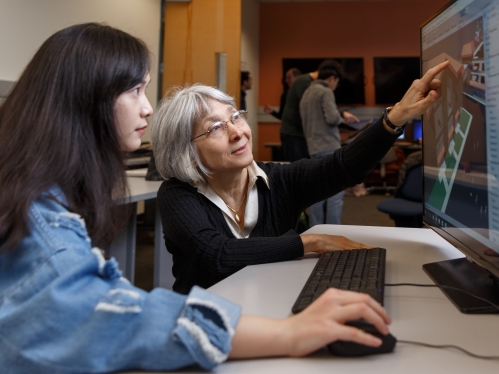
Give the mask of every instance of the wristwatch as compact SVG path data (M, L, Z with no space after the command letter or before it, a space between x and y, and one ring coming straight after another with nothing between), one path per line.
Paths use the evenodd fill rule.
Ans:
M397 133L401 133L404 129L407 124L407 122L400 126L397 126L395 125L389 120L388 115L389 111L394 107L388 107L384 110L383 117L383 118L388 127L389 127Z

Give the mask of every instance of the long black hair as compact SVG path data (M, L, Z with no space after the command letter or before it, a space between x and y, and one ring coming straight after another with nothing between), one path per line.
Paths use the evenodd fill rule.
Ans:
M28 231L27 212L30 205L40 194L52 186L59 185L68 200L68 209L81 215L85 220L88 231L94 246L105 247L110 243L124 221L119 221L115 213L115 199L124 196L127 190L122 154L115 121L114 105L118 96L141 82L149 70L149 51L142 41L124 32L106 25L93 23L70 26L52 35L39 49L0 108L0 242L4 250L14 248Z

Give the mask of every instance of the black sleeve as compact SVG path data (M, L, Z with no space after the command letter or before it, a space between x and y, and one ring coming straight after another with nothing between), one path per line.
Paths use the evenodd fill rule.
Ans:
M274 117L280 120L281 120L286 102L286 99L288 91L287 89L286 91L284 91L280 98L280 103L279 112L277 112L273 110L270 114Z
M325 199L347 188L362 182L388 151L399 135L390 134L384 127L381 119L362 132L348 145L321 159L304 159L286 165L268 165L258 164L271 175L276 188L288 193L287 200L300 204L303 209L317 202Z
M282 108L281 106L279 112L277 112L274 110L271 111L273 112L269 113L274 117L280 120L282 117Z
M157 196L163 228L168 250L175 256L175 251L179 251L184 255L195 257L200 267L214 278L219 279L221 275L231 274L247 265L259 264L287 260L304 255L303 243L297 233L272 237L252 237L244 239L236 239L230 230L219 208L201 194L193 187L186 183L172 180L163 183Z
M283 114L284 108L286 104L287 94L288 94L288 90L287 90L283 92L280 99L280 108L278 114L277 112L278 116L279 117L275 116L280 119L281 119Z

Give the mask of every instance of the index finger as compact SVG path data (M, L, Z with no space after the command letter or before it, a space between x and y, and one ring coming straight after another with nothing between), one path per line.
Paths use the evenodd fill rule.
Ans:
M352 318L352 313L343 313L344 309L338 309L337 317L340 318L343 323L350 320L360 318L364 318L368 319L379 328L383 329L382 324L390 324L392 320L384 307L370 296L364 293L352 291L342 290L335 288L330 288L320 296L321 298L332 297L334 298L334 303L340 306L345 307L363 304L367 306L367 308L361 308L356 312L363 313L369 313L366 315L357 315ZM366 311L370 309L370 313ZM325 296L326 293L329 296Z
M385 323L390 324L391 320L385 308L375 300L371 296L367 294L353 291L336 289L332 288L327 290L335 295L335 301L340 305L344 306L355 303L359 303L359 302L367 304L371 308L383 319Z
M428 85L430 85L437 75L444 70L450 65L450 61L448 60L444 62L443 62L428 70L421 79L422 82Z

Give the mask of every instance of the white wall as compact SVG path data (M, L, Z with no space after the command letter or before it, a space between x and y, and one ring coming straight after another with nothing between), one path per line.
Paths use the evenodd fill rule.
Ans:
M0 81L16 81L25 67L41 44L53 33L63 28L74 24L86 22L104 22L140 38L147 44L153 55L151 74L151 81L147 93L153 107L156 105L158 82L158 70L161 0L10 0L0 0ZM149 134L145 133L144 140L149 140Z
M253 84L251 90L247 91L246 101L247 109L249 113L249 121L253 131L253 149L256 153L258 141L258 118L257 114L258 110L259 64L259 4L257 0L242 0L241 45L241 70L246 70L250 72L252 76Z

